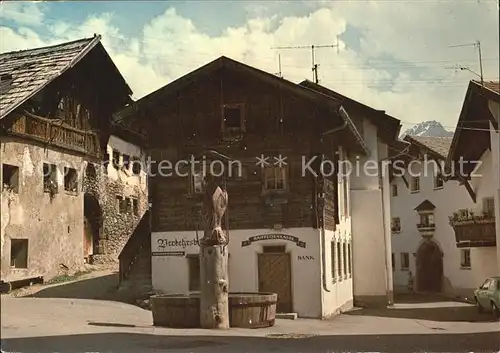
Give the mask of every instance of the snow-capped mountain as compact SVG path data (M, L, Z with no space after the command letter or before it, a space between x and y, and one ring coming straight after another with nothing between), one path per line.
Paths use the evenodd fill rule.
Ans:
M433 121L426 121L418 124L411 128L406 130L402 135L402 137L408 135L412 136L433 137L453 137L453 131L447 131L442 125L442 124L436 121L432 120Z

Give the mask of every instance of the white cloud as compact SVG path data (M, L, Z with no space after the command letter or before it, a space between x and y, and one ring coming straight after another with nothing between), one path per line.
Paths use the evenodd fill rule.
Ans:
M39 4L31 2L12 1L7 4L3 1L0 5L0 18L6 20L10 20L16 22L20 24L35 25L43 25L44 14L40 8Z
M290 46L335 43L348 26L355 27L365 34L361 42L361 52L356 52L342 41L339 53L333 48L318 48L316 55L321 83L351 97L388 113L406 122L418 122L431 119L440 121L447 126L455 126L468 82L473 76L465 72L456 72L444 68L456 64L468 65L476 71L477 57L473 47L449 48L449 45L465 43L480 39L483 47L485 77L498 78L498 61L490 60L498 57L498 21L491 10L496 10L493 2L462 1L459 7L452 1L438 2L343 2L322 2L305 15L281 18L261 12L254 12L251 19L237 27L227 28L218 36L210 36L199 29L190 19L180 16L173 7L148 22L136 38L127 38L112 23L112 14L94 15L81 24L67 24L56 20L48 28L53 34L49 42L61 41L90 36L95 32L103 35L103 43L134 91L136 97L140 97L197 68L222 55L228 56L269 72L278 72L277 55L281 52L282 70L284 77L296 82L311 77L311 51L307 49L274 50L272 46ZM49 41L26 29L11 30L1 27L2 51L43 45ZM391 57L410 64L403 65L396 61L382 60L380 56ZM374 87L388 84L392 90L382 92ZM471 17L481 19L469 27ZM444 81L440 83L430 82L440 78ZM416 70L415 65L426 70Z

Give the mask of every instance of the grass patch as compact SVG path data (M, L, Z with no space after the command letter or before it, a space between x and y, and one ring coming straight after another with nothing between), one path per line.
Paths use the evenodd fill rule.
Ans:
M76 280L77 279L82 276L91 272L93 272L89 270L85 270L87 271L78 271L76 272L72 275L63 274L55 277L46 282L46 284L58 284Z

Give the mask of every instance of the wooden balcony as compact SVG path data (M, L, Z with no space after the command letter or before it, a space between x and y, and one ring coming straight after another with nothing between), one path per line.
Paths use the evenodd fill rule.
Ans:
M436 227L435 224L417 224L417 229L420 231L434 231Z
M58 120L44 118L29 114L25 114L17 119L13 124L9 130L9 134L31 139L50 145L98 157L100 157L100 145L98 135L93 132L80 130L67 125Z
M416 226L422 237L427 238L433 237L436 228L435 224L431 223L420 223L416 225Z
M479 219L457 220L450 223L455 232L456 242L458 248L469 247L496 247L496 229L495 218L481 218Z

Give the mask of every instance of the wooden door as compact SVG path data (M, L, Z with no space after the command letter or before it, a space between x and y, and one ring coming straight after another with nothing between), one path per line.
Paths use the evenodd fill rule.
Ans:
M417 287L419 292L432 292L437 293L441 292L442 286L443 264L442 253L436 244L430 240L421 245L417 253Z
M289 253L264 253L258 255L258 267L259 289L260 292L269 292L278 294L277 312L282 313L289 313L293 311L291 288L291 258Z
M92 255L93 243L93 234L92 227L88 219L85 216L84 221L84 233L83 235L84 239L83 244L84 254L83 254L86 259L91 255Z

